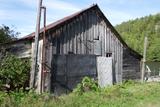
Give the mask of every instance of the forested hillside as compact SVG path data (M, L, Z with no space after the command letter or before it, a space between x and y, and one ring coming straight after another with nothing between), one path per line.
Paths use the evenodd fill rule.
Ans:
M148 40L147 55L147 60L158 61L160 61L160 12L159 14L146 16L147 17L138 18L134 20L129 20L131 21L124 22L116 26L117 31L121 34L122 37L129 46L138 52L142 55L143 51L144 37L147 36L148 36Z

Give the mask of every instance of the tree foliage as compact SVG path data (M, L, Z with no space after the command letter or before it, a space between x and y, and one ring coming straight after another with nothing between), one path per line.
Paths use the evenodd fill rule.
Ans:
M149 42L147 49L147 60L158 61L160 61L160 14L155 14L157 15L150 15L145 17L134 19L136 20L132 20L125 22L121 23L121 24L116 26L117 31L120 33L122 37L129 46L141 54L143 53L143 49L144 39L145 36L148 36L148 44Z
M0 26L0 43L4 43L9 42L16 39L16 38L19 34L19 32L15 32L14 30L9 27L5 25L1 25L3 26Z
M28 83L29 77L30 65L30 61L26 59L20 59L15 56L10 54L6 54L2 60L0 62L0 90L4 90L11 91L19 90L21 88L25 88Z

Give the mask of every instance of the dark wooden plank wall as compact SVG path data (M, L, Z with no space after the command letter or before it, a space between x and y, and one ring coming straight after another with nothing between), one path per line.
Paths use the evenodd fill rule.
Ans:
M116 82L121 82L122 80L122 75L123 47L121 43L112 32L103 19L104 18L101 18L95 10L90 10L77 17L68 23L53 31L50 31L48 38L48 47L46 53L48 58L46 59L52 59L52 56L54 54L62 54L60 55L72 53L75 54L95 54L94 51L97 48L95 47L94 46L95 40L99 40L101 44L100 53L101 56L106 56L106 53L112 53L115 66L116 78ZM49 67L51 63L52 62L48 62Z
M97 76L96 57L98 56L94 55L89 55L69 54L67 55L54 55L52 67L53 67L54 72L51 72L51 92L54 92L54 95L61 95L65 93L67 93L71 91L76 87L78 83L80 83L85 76L91 77L95 79L97 78Z
M124 51L122 52L124 52L123 57L123 80L125 80L134 79L132 80L136 79L136 80L140 79L141 74L140 69L140 62L141 62L139 58L133 55L130 51L131 50L129 50L125 48L124 47Z

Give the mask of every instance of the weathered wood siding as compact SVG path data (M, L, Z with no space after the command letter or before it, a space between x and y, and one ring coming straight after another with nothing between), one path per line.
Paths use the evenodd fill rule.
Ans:
M49 32L47 38L48 38L47 43L46 57L47 55L46 61L49 67L51 67L51 60L53 55L56 54L60 54L60 55L72 53L73 54L90 54L97 55L106 56L107 53L112 53L113 59L115 65L114 67L116 75L115 78L115 82L121 82L122 80L122 69L123 47L121 43L112 32L103 19L95 10L90 10L77 17L71 21L62 26Z
M130 52L128 49L124 48L123 54L124 52L123 57L123 80L134 79L140 79L140 61L141 63L140 59Z
M31 45L31 41L23 40L25 41L17 41L19 42L5 44L0 46L0 54L2 54L2 52L8 52L14 55L15 55L20 58L30 58L31 56L31 50L32 46Z
M38 71L35 78L36 78L35 88L36 87L37 87L36 90L38 92L40 92L41 88L40 90L41 82L41 78L42 64L42 57L43 43L43 39L39 38L38 48L37 59L37 67ZM32 44L31 57L32 55L31 59L32 63L34 61L33 57L34 59L34 52L35 44L33 41ZM33 74L33 73L31 70L30 75L32 79L33 77L32 78ZM33 63L32 66L30 67L33 67Z

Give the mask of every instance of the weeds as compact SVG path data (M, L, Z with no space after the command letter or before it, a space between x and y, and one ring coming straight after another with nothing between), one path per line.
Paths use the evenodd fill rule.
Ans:
M98 82L93 79L92 79L88 77L84 77L81 83L80 82L74 90L74 93L76 93L80 95L84 93L85 92L91 91L98 92L100 89L98 85Z
M90 78L86 77L85 77L82 82L78 85L74 92L69 94L70 95L65 95L57 97L48 93L41 94L41 95L37 94L32 91L28 92L19 91L18 93L14 92L9 93L9 94L2 92L0 92L0 107L159 107L160 103L159 101L160 99L160 83L143 83L145 84L135 82L133 81L126 81L121 84L119 84L112 86L107 87L102 89L98 87L97 82Z

